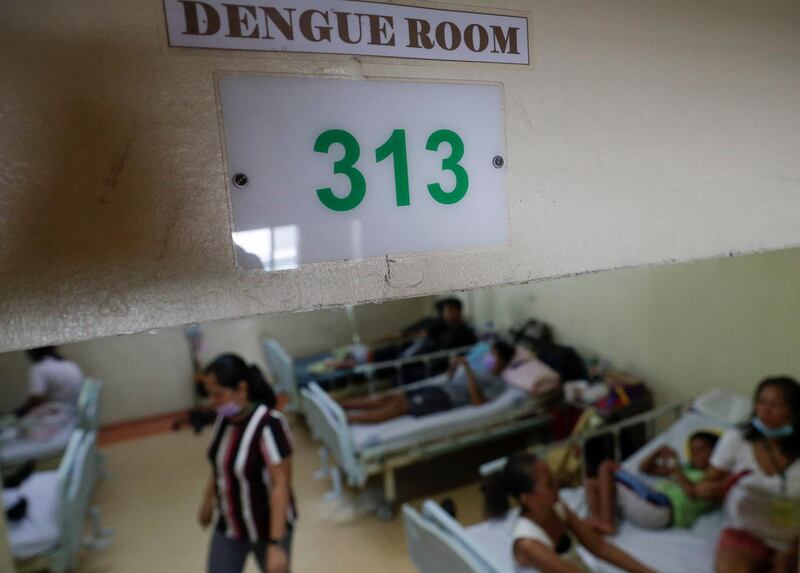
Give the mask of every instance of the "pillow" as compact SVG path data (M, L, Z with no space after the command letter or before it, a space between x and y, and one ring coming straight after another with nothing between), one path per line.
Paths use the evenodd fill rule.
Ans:
M534 395L540 395L556 388L559 386L560 379L557 373L544 363L536 358L532 357L523 361L518 360L515 355L515 360L502 372L502 377L508 384L521 389ZM518 350L517 356L521 356Z
M527 348L523 346L515 346L515 353L514 357L512 361L512 366L517 363L524 362L528 361L532 359L536 359L536 356Z
M729 425L737 425L746 422L750 418L752 410L752 403L751 399L742 395L721 390L713 390L695 398L693 406L697 412Z

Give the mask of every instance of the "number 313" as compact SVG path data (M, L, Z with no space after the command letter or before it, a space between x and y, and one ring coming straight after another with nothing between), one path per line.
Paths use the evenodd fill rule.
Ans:
M317 196L324 206L335 211L348 211L357 207L365 197L367 189L365 177L355 166L360 157L360 146L356 138L349 132L337 128L323 132L317 138L314 145L314 151L320 153L328 153L332 145L339 144L345 149L344 157L333 164L333 173L345 175L349 179L350 189L347 195L343 197L336 196L330 187L316 189ZM427 188L433 199L442 204L448 205L456 203L465 197L469 187L469 175L460 162L464 154L464 144L459 135L450 130L442 129L430 134L426 144L426 150L437 151L443 142L450 146L450 155L442 160L442 170L452 172L455 177L455 187L451 190L446 192L438 182L429 184ZM396 202L397 206L410 206L409 177L405 129L395 129L387 140L375 150L375 161L380 162L391 156L393 160Z

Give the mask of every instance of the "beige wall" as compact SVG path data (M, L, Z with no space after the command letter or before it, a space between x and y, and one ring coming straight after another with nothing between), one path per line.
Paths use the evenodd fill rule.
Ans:
M62 346L63 355L79 363L86 374L102 379L105 384L102 400L102 420L105 424L178 411L189 407L192 402L192 375L188 347L181 329L166 329L158 332L103 338ZM203 326L204 340L200 359L205 363L221 352L235 351L250 361L265 367L259 343L264 336L278 339L290 353L299 357L351 342L352 331L343 309L331 309L311 312L210 323ZM396 330L432 310L433 299L423 297L387 303L356 307L355 314L362 340L368 341ZM23 352L0 353L0 411L9 410L24 401L29 364Z
M798 180L800 173L800 5L795 0L631 2L624 0L469 0L469 9L520 14L530 19L532 66L520 66L168 48L161 1L116 2L89 0L75 2L3 0L0 15L0 348L7 350L56 341L73 341L186 323L413 296L533 280L587 271L800 245ZM214 79L218 70L365 79L370 77L499 82L505 87L511 236L509 248L310 265L293 273L239 273L234 270ZM462 3L418 1L420 5L462 8Z
M478 297L490 302L499 325L508 326L527 316L540 318L553 324L559 339L574 346L586 356L593 354L609 358L616 364L643 376L652 384L659 402L687 398L708 388L719 387L750 394L759 380L767 375L787 374L800 378L800 249L695 263L618 271L563 279L522 287L511 287L476 293Z

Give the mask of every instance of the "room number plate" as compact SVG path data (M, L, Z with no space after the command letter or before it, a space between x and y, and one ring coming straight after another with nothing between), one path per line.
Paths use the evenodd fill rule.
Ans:
M232 215L232 235L240 267L277 271L308 263L410 253L445 251L504 245L509 239L505 136L502 88L498 85L289 78L268 76L226 75L218 79Z

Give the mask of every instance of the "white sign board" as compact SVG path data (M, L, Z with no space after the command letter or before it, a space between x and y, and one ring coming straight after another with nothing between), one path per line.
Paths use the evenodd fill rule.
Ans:
M169 44L174 47L215 48L220 49L347 54L438 60L519 64L528 64L528 18L521 17L346 0L244 0L234 3L223 0L164 0Z
M240 266L245 268L282 269L313 262L503 245L510 241L505 158L505 135L502 87L494 85L315 79L238 75L226 75L218 80L231 200L233 237Z

